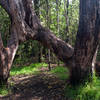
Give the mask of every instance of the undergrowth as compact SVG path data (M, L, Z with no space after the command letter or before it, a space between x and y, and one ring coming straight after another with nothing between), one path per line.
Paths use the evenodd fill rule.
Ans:
M65 92L65 96L70 100L100 100L100 78L99 78L94 75L93 77L93 81L92 82L88 82L84 85L79 86L75 87L69 86L71 85L66 85Z
M3 96L9 95L8 94L10 91L11 90L4 85L3 85L1 86L0 87L0 95Z

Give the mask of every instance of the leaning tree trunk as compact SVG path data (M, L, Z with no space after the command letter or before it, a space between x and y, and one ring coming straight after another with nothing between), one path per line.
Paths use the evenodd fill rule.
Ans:
M78 32L77 37L75 48L75 53L74 50L71 46L55 36L50 30L43 27L37 17L33 10L32 4L32 0L0 0L0 4L8 13L11 19L11 23L13 23L13 27L10 29L13 29L12 35L14 35L15 32L19 42L22 42L26 40L31 39L36 40L40 42L45 46L49 48L51 51L55 53L57 57L65 63L67 64L70 69L71 74L70 79L71 79L71 83L80 83L87 78L89 78L89 76L92 71L92 65L94 56L99 42L100 34L100 0L80 0L80 19L79 28ZM1 55L4 54L4 56L8 56L4 59L2 58L0 65L1 69L7 68L11 67L11 63L10 64L8 63L13 61L11 58L14 58L14 56L13 57L9 55L16 55L15 54L14 50L15 52L17 49L17 45L12 46L11 44L16 44L12 42L12 41L17 40L13 37L11 40L11 43L6 52L6 47L4 50L0 50L1 53L2 51ZM5 70L1 70L0 73L0 79L2 79L2 72L3 74ZM7 61L6 64L4 64L6 63L2 61ZM7 76L8 78L8 74L4 74ZM7 67L5 66L4 65L7 65ZM4 51L5 49L5 53ZM9 60L10 57L10 61Z
M74 84L81 83L85 81L87 79L89 80L91 78L92 72L92 68L94 65L96 58L95 60L96 56L95 58L96 51L98 48L99 41L100 37L100 0L80 0L80 18L79 27L77 35L76 43L74 51L73 60L74 58L74 64L71 70L71 79L70 77L72 84Z

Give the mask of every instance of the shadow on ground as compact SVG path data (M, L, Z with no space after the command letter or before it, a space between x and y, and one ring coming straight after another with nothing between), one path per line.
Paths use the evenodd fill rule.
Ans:
M0 100L66 100L64 96L64 92L65 82L61 80L60 80L54 75L42 73L43 74L35 75L24 75L13 77L11 77L11 81L15 84L12 88L12 93L11 95L6 97L2 97Z

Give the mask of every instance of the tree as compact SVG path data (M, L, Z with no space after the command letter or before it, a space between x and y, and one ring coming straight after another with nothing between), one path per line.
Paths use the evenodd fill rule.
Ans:
M67 4L66 5L66 0L64 0L64 7L65 13L66 25L65 34L66 32L67 39L66 39L68 43L69 38L68 40L68 36L69 28L68 30L69 22L69 17L68 15L69 11L68 12L69 5L69 0L67 0Z
M77 35L76 43L75 46L74 53L73 57L75 65L73 67L71 71L72 76L71 77L73 83L73 80L76 80L76 84L78 80L79 82L80 80L80 82L87 78L88 79L89 79L89 75L92 74L92 69L94 65L96 56L96 52L98 48L99 41L100 29L100 12L99 14L100 8L99 10L100 4L100 0L80 0L80 16L79 27Z
M89 79L89 76L92 72L92 66L95 60L95 53L97 49L99 43L100 27L100 0L80 0L80 18L79 27L77 35L76 43L75 44L75 48L71 47L71 46L55 36L50 30L42 26L32 7L32 0L0 0L0 5L6 10L10 17L11 21L10 34L11 32L11 38L6 49L5 47L4 49L3 44L1 38L0 39L0 59L1 64L0 66L1 70L0 71L0 80L2 81L6 81L8 78L8 74L6 73L9 73L13 59L15 55L18 45L19 42L23 42L29 39L37 40L37 41L41 42L44 46L48 47L51 51L55 53L57 57L65 63L69 67L70 71L70 81L72 84L76 84L81 83L86 79ZM6 72L5 74L5 69L7 69Z

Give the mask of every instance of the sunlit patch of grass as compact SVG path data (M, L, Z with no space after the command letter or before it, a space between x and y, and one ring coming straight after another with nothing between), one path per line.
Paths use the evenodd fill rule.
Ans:
M36 64L32 64L29 66L15 67L12 68L10 72L11 77L12 76L16 75L29 74L35 74L39 72L39 68L43 67L47 67L49 65L45 63L34 63Z
M8 89L5 85L1 85L3 86L0 86L0 95L3 96L9 95L8 94L10 90L9 89L9 87Z
M97 78L94 74L93 79L93 81L89 83L88 82L84 85L79 86L75 87L74 87L67 85L65 91L65 95L68 99L69 97L69 100L100 100L100 78Z
M67 68L60 66L56 67L50 71L52 72L50 73L56 74L61 80L65 80L68 79L69 73Z
M48 64L44 63L37 63L29 65L32 66L36 68L47 67L48 67Z

